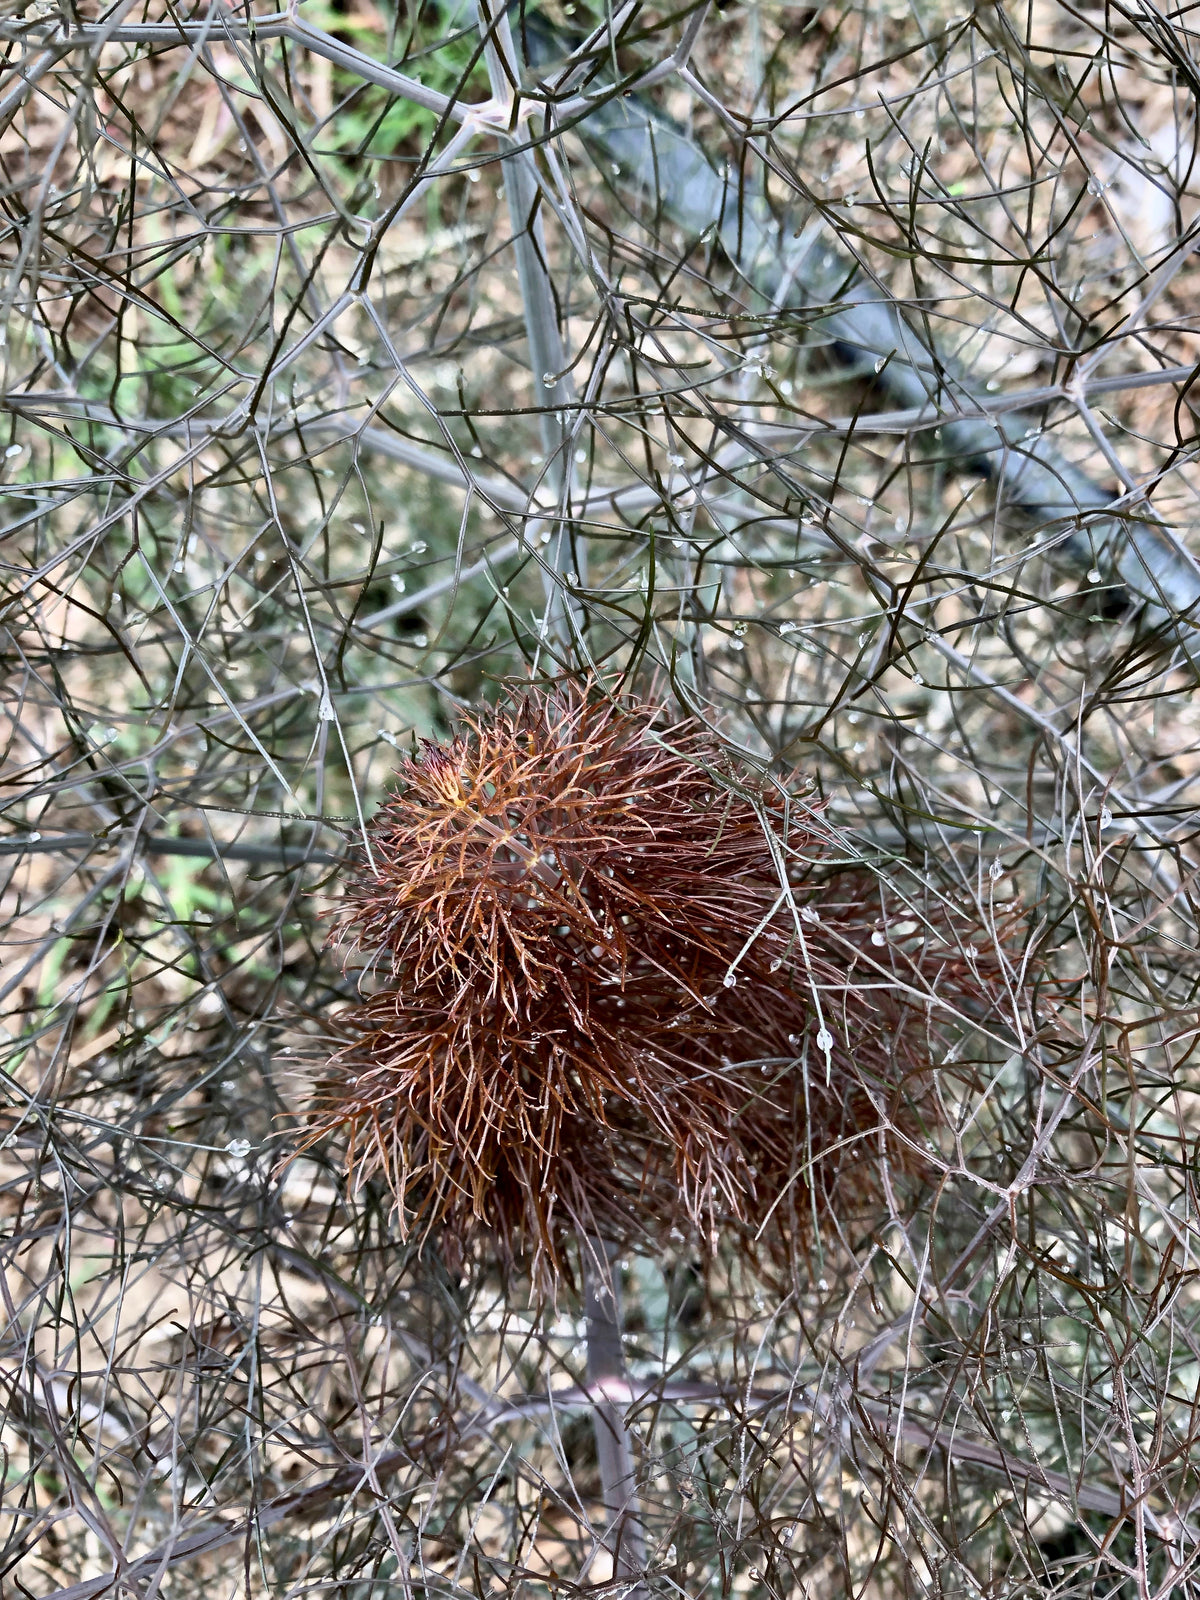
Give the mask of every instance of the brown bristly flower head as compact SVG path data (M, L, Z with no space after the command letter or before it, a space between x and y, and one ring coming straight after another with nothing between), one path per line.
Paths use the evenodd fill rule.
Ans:
M880 899L869 873L836 870L841 851L821 814L802 794L731 765L712 731L697 721L671 724L657 706L566 682L515 691L496 709L464 717L459 735L408 758L370 830L372 865L359 868L338 915L337 938L365 963L361 1002L336 1017L339 1045L315 1099L311 1138L345 1127L355 1176L382 1175L395 1193L401 1230L436 1233L454 1255L485 1235L503 1258L531 1261L538 1285L551 1289L565 1264L564 1242L581 1232L632 1243L677 1231L709 1250L723 1229L793 1241L824 1207L849 1216L879 1189L881 1168L909 1165L932 1063L988 1001L987 958L949 925L879 947Z

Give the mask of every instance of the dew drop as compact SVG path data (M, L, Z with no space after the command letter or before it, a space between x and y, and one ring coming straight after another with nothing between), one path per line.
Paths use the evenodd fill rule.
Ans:
M736 974L731 970L726 972L723 981L724 987L729 988L735 987L737 982Z

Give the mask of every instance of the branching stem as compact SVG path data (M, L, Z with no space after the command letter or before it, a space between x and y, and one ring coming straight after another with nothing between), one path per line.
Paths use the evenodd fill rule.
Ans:
M603 1543L613 1556L613 1579L633 1582L627 1596L645 1600L646 1546L637 1491L635 1459L623 1401L606 1399L596 1402L593 1418L600 1474L607 1522ZM627 1395L629 1382L624 1359L622 1316L615 1248L603 1241L587 1238L581 1245L586 1327L588 1385L593 1390L611 1385Z

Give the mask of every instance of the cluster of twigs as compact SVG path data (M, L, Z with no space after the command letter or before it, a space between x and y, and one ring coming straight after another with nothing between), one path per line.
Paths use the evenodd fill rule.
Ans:
M1196 1291L1197 771L1194 364L1196 67L1188 17L1147 6L729 5L440 9L375 0L309 0L291 10L38 3L0 7L4 765L0 1303L4 1592L57 1599L162 1594L707 1594L1181 1595L1197 1587ZM309 1096L336 1037L314 1141Z

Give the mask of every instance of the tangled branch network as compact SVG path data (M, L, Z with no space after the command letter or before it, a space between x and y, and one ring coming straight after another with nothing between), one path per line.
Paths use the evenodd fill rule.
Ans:
M755 0L656 6L309 0L289 6L0 2L0 651L4 655L0 1016L0 1590L66 1600L202 1594L486 1597L911 1595L1170 1600L1195 1590L1200 1518L1196 1471L1200 712L1196 691L1197 58L1190 15L1144 3Z

